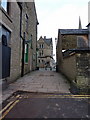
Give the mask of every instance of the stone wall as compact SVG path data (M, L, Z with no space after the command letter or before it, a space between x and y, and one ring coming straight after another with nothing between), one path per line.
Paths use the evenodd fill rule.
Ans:
M10 2L10 10L9 15L2 7L2 25L8 29L11 33L11 37L10 40L9 45L11 48L11 64L10 73L10 77L7 78L8 82L8 83L12 82L20 76L20 53L21 55L20 50L20 9L17 3L15 2ZM13 7L14 6L16 7Z
M30 62L32 66L32 70L35 70L37 66L37 50L36 52L37 44L37 27L38 23L36 10L35 5L35 3L33 2L28 2L27 5L29 10L28 11L30 17L29 22L30 27L29 25L29 31L32 36L32 53L31 51L32 55L31 58L33 59L31 61L33 62Z
M60 67L60 71L70 80L73 86L77 88L76 92L78 89L80 93L87 93L90 89L90 51L85 51L79 52L81 51L77 52L74 54L68 57L66 57L64 58L62 63Z
M62 49L70 49L78 47L77 46L77 35L62 35Z
M77 76L76 80L77 82L77 86L78 86L82 89L90 88L90 52L85 52L87 53L77 53L76 55L76 59L77 65L76 63L77 71L77 75L75 76Z
M23 35L24 31L26 33L25 35L25 40L28 41L26 40L31 40L31 34L32 36L32 44L33 48L32 50L29 42L28 62L27 65L25 62L24 67L24 72L25 74L31 71L36 69L36 53L37 37L37 16L35 7L35 3L34 2L22 3L22 30L21 32L22 38L21 38L20 33L20 12L21 12L20 8L20 4L16 2L10 2L9 4L10 9L9 14L2 8L0 8L0 12L2 16L0 16L0 23L7 29L11 32L11 36L10 40L9 47L11 47L11 60L10 73L10 77L7 78L7 82L9 83L13 82L18 78L21 76L22 62L22 43L24 36L23 37L24 33ZM26 31L26 14L27 14L29 18L28 25L28 31ZM33 55L35 52L35 60L33 60Z
M76 76L76 58L75 54L73 55L72 55L69 57L64 58L60 69L63 74L67 76L70 80L71 82L75 82Z
M82 47L84 48L88 47L88 36L86 35L63 35L61 36L62 42L62 48L63 50L68 49L78 48L82 48Z

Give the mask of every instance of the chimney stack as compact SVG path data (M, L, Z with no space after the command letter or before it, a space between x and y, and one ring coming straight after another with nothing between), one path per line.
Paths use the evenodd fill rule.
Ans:
M46 39L46 36L44 36L44 39Z

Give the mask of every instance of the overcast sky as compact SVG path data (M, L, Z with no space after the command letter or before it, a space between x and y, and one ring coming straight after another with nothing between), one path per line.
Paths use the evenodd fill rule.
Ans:
M35 0L37 15L39 23L38 28L38 40L40 36L45 36L54 38L53 39L54 42L55 40L55 39L58 35L58 29L78 29L79 23L79 15L81 18L82 28L86 28L86 26L88 23L88 3L90 0ZM56 52L55 49L55 41L54 44L54 53Z

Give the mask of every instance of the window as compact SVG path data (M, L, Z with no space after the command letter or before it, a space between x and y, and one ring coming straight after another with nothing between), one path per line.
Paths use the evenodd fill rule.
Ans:
M39 44L39 48L41 48L41 44Z
M44 48L44 44L40 44L39 47L40 48Z
M9 30L2 26L0 26L0 40L3 40L1 41L0 42L6 43L5 44L9 45L10 43L11 32Z
M42 54L43 57L43 49L41 54Z
M42 63L44 63L44 60L42 60Z
M7 0L1 0L1 5L6 12L7 12Z
M24 59L25 63L28 63L28 44L25 44L25 54Z
M41 50L39 53L39 56L41 56Z
M40 63L40 60L37 61Z
M42 44L42 48L44 48L44 44Z
M43 56L43 50L39 52L39 56Z
M1 5L4 10L8 13L9 13L9 4L8 0L1 0Z

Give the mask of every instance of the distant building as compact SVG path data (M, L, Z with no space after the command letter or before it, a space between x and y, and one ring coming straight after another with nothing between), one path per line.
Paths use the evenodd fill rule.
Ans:
M42 35L37 42L38 51L37 60L37 66L40 68L52 68L53 64L52 66L53 62L53 47L52 38L46 38L45 35L43 39Z

